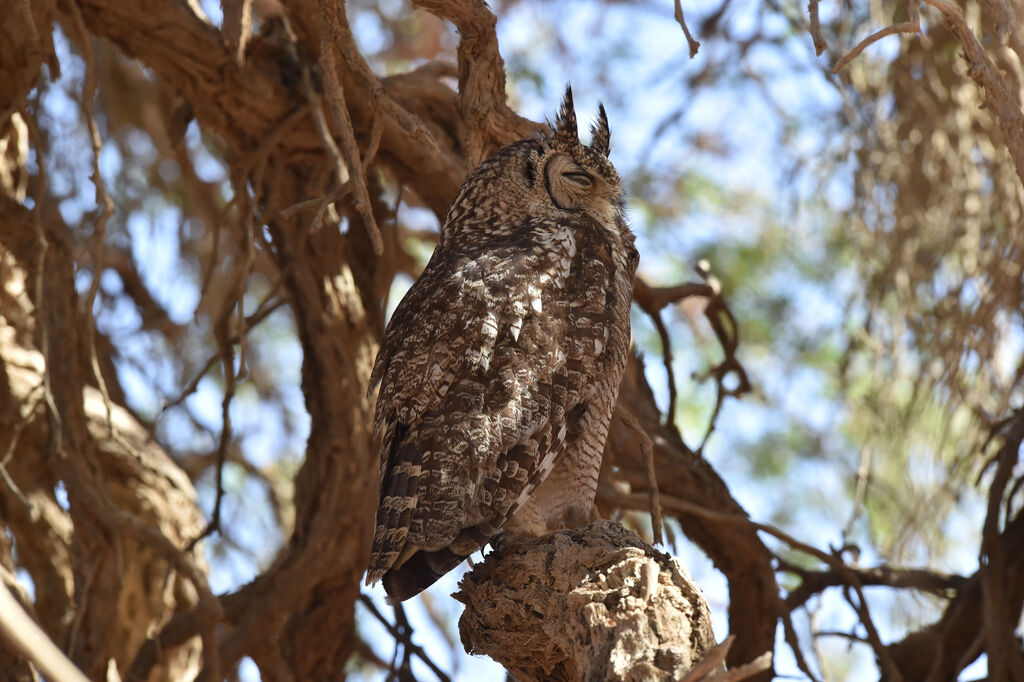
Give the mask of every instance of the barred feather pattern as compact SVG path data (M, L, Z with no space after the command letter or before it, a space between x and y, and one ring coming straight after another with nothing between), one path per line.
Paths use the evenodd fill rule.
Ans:
M502 531L539 534L590 520L605 437L629 351L629 310L637 253L622 214L622 183L607 157L609 134L604 110L593 130L594 147L579 144L571 91L567 91L553 134L514 143L483 163L465 184L450 209L436 249L422 275L400 303L390 321L371 376L370 392L379 386L374 427L381 442L380 495L367 583L382 580L391 600L402 601L420 592Z

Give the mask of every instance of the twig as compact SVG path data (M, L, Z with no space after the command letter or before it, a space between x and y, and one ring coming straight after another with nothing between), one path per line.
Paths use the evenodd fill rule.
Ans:
M238 175L243 178L249 177L256 170L252 183L254 188L261 188L263 184L263 175L267 161L280 140L289 129L302 118L309 110L315 121L317 112L322 116L318 98L309 99L309 92L304 79L303 88L307 96L305 104L296 107L278 122L270 132L262 139L257 147L241 159L237 165L241 170ZM261 224L270 223L275 215L264 213L261 217ZM292 56L295 61L299 62L297 51L293 43L288 43L288 48L294 52ZM304 78L308 77L308 67L304 72Z
M0 474L14 495L25 505L26 509L31 509L31 504L16 484L6 468L12 457L22 432L31 422L44 392L44 387L41 383L31 389L24 399L24 406L21 410L23 414L11 429L11 438L0 462ZM40 392L40 398L32 399L36 392Z
M686 283L672 287L652 287L639 277L634 282L633 298L650 317L656 328L663 347L663 363L665 368L669 395L669 401L666 413L666 425L674 422L678 391L672 366L671 339L661 314L661 309L668 305L693 296L708 297L715 295L715 290L710 285L703 283Z
M245 257L235 276L232 288L233 294L214 324L214 334L218 342L226 390L222 399L222 426L216 456L216 488L214 505L209 522L204 530L188 544L187 551L191 550L198 542L220 528L222 502L224 497L223 474L227 451L232 438L232 424L230 416L230 408L238 383L245 375L246 358L247 323L244 313L244 297L248 278L254 262L252 214L250 207L244 206L245 229L240 231L241 248ZM239 372L235 371L235 359L233 347L234 336L231 332L231 314L233 310L237 311L237 318L234 326L240 330L237 336L239 343ZM236 177L236 195L244 191L244 181Z
M834 630L818 630L813 633L814 638L829 637L833 637L845 639L860 644L868 644L869 642L864 638L853 633Z
M636 278L634 285L634 300L653 320L662 343L669 390L669 407L665 424L671 423L674 417L674 408L676 400L676 388L671 365L671 347L668 332L660 315L660 310L665 306L690 297L702 297L708 300L704 313L723 350L724 358L722 362L712 367L703 375L703 379L714 377L716 384L716 402L706 431L699 447L695 450L696 454L701 454L715 428L717 418L726 397L739 397L752 390L745 369L736 357L739 342L738 325L723 297L717 279L710 274L708 263L702 261L696 270L706 279L704 283L686 283L671 287L652 287L640 278ZM725 387L724 382L729 373L735 373L738 385L731 389Z
M739 331L735 318L719 292L716 280L708 274L706 275L716 290L716 294L710 298L705 312L705 316L717 338L725 356L723 361L709 370L705 376L714 376L716 383L716 404L709 421L708 428L696 453L701 454L716 426L718 416L726 397L738 398L752 390L751 384L744 368L735 355L739 345ZM731 372L736 375L737 383L736 388L727 388L724 382Z
M283 299L273 299L281 283L280 276L267 294L256 311L245 319L245 324L234 332L230 338L230 343L236 343L241 335L246 334L287 301ZM187 386L172 400L163 405L161 414L165 413L169 408L179 405L189 396L196 391L201 380L210 370L220 357L219 351L208 359L201 370L197 372Z
M339 185L344 185L349 177L349 171L332 135L326 119L320 99L312 83L312 78L308 67L303 67L303 88L309 101L318 133L324 146L335 165L335 172Z
M893 658L891 653L881 640L880 635L873 621L862 587L856 579L851 584L843 590L844 597L857 614L860 621L867 633L867 640L877 656L885 679L894 682L902 682L903 676ZM851 593L851 589L856 595L857 599L855 602Z
M868 46L887 36L899 33L908 33L917 34L921 33L920 24L912 22L905 22L883 28L865 38L853 48L834 65L832 69L832 73L837 73L840 71L854 59Z
M370 140L362 159L362 166L364 174L366 173L376 157L382 137L383 129L383 117L374 113L370 136Z
M958 575L946 575L926 570L912 569L900 569L887 566L868 568L846 567L856 575L863 585L881 585L895 588L916 590L940 596L948 597L952 591L959 591L968 579ZM828 588L844 584L845 580L834 571L817 571L809 570L785 561L780 558L779 563L781 570L798 575L801 580L800 586L790 592L784 602L785 611L792 611L804 604L810 597L823 591Z
M809 16L809 28L816 54L816 56L820 56L827 47L827 45L822 33L820 24L818 4L820 0L809 0L808 8Z
M69 5L79 39L82 56L85 63L85 76L83 84L81 106L86 123L92 150L92 167L91 180L94 184L96 201L99 208L91 238L94 265L90 285L84 300L85 330L87 334L91 368L104 401L110 436L129 451L135 450L115 432L112 416L112 404L107 386L99 365L96 346L96 333L93 309L100 285L101 273L105 259L105 244L106 226L115 209L113 201L107 190L99 168L99 160L103 143L92 109L92 101L96 94L97 84L95 69L95 59L77 0Z
M421 647L411 642L411 628L404 633L399 631L398 627L388 621L380 612L369 596L360 592L359 601L389 632L396 640L401 642L406 649L420 658L431 670L437 677L440 682L451 682L450 678L433 662Z
M617 401L615 408L616 413L625 426L635 433L639 439L641 450L645 465L648 487L648 499L652 522L653 539L656 544L664 545L663 524L659 489L655 470L652 441L639 423L635 415Z
M284 486L285 481L272 470L272 464L262 468L251 462L236 448L228 447L226 454L226 461L243 469L247 474L259 480L267 490L268 498L275 522L285 536L290 534L293 522L288 513L290 502L289 494ZM176 457L177 461L183 470L194 480L200 477L208 468L208 453L197 453Z
M221 232L223 228L223 223L230 210L240 201L240 196L237 191L220 211L210 233L211 245L209 256L206 265L203 269L203 276L199 294L200 300L205 298L213 278L214 271L220 263L220 250ZM198 306L194 314L198 316L202 307Z
M663 496L662 501L665 506L690 514L710 517L717 520L747 525L781 540L794 549L814 556L833 568L856 593L858 597L856 604L851 597L848 601L857 613L868 634L868 638L872 645L887 679L897 682L902 681L902 676L889 651L882 643L871 617L863 591L863 586L856 573L839 558L797 540L781 530L769 525L753 521L749 518L709 510L673 496Z
M395 623L398 630L411 640L414 631L407 617L402 604L399 602L392 605L395 616ZM401 670L411 674L411 661L412 653L408 647L401 646L403 656L402 661ZM396 641L396 658L398 653L399 643Z
M784 633L784 637L792 652L798 667L807 677L812 682L819 682L810 669L801 649L799 639L793 624L791 611L783 609L780 616L783 623Z
M202 531L187 544L186 551L191 551L197 543L214 532L220 530L221 507L224 494L223 479L223 472L226 459L226 452L232 436L232 428L230 416L230 405L234 396L237 384L234 369L234 356L231 344L221 339L221 357L225 383L225 391L222 401L222 427L216 454L215 498L210 520Z
M350 180L339 187L332 192L325 196L316 197L306 200L298 202L280 210L279 215L285 219L289 219L295 214L309 208L316 208L317 212L313 220L310 224L312 228L316 228L320 217L328 204L338 201L345 197L353 191L352 181Z
M674 422L678 395L678 391L673 370L673 359L671 339L660 310L650 313L651 318L655 325L663 350L663 362L666 374L669 397L665 418L665 423L670 424Z
M689 49L689 55L691 59L695 57L700 47L700 42L695 40L691 34L686 23L681 3L681 0L675 0L674 18L681 27L688 43Z
M866 446L861 450L859 463L857 473L857 481L851 514L843 529L843 537L846 538L852 533L854 524L864 511L864 505L871 468L871 449Z

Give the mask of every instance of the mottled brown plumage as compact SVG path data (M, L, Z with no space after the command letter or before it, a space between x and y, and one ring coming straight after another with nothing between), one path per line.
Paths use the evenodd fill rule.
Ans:
M465 183L449 211L438 244L424 272L399 305L388 326L370 379L370 392L379 384L375 428L381 439L381 491L367 583L382 579L391 599L399 602L423 590L502 530L535 535L590 521L605 438L630 347L629 310L637 253L624 219L621 180L607 157L611 138L602 106L589 148L579 143L571 90L567 90L552 135L512 143L483 163Z

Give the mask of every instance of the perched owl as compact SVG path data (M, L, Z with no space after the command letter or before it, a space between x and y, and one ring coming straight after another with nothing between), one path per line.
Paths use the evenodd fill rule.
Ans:
M551 135L512 143L481 164L461 188L441 229L438 245L423 273L398 306L388 326L371 375L369 393L380 385L374 425L381 442L380 495L366 584L381 580L392 602L402 601L422 591L502 531L535 535L591 522L604 443L629 352L631 295L638 254L623 215L623 192L620 179L609 159L610 133L603 105L589 147L580 144L571 92L568 88Z

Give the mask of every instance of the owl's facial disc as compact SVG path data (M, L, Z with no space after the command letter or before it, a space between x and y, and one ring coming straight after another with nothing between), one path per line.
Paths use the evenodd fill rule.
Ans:
M584 211L590 214L602 224L613 224L617 213L615 188L598 172L592 171L581 165L565 154L559 152L549 159L544 169L545 186L553 204L562 210L571 210Z
M555 154L548 162L545 168L545 176L546 188L553 203L559 208L566 210L576 210L585 209L591 201L591 197L595 184L595 177L582 168L566 155L562 154Z

